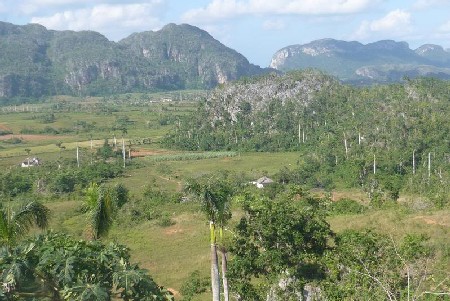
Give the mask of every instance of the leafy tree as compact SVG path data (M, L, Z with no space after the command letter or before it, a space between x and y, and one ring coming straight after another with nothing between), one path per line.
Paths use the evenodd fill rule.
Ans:
M332 232L321 209L314 204L318 201L309 198L296 188L285 194L278 195L276 199L270 199L247 193L240 197L245 214L241 219L235 230L235 235L230 250L233 255L233 259L230 263L229 275L232 289L240 296L241 300L264 300L271 291L275 293L277 285L282 278L284 282L292 283L295 287L300 288L309 280L323 277L324 272L319 260L328 247L328 242L332 237ZM289 292L280 292L285 300L290 298ZM260 280L254 281L255 277Z
M76 240L64 234L48 233L18 245L9 252L0 251L0 272L2 284L0 291L0 299L5 300L15 300L23 297L56 300L77 300L81 301L96 300L145 300L166 301L173 300L171 293L156 284L146 271L131 263L129 251L126 247L113 243L105 245L97 241L90 241Z
M98 155L105 160L113 156L114 156L114 152L113 148L109 145L108 139L105 139L102 147L98 149L97 150L97 155Z
M48 208L38 202L33 201L28 203L14 212L11 208L5 208L0 202L0 240L1 244L9 248L13 246L22 238L26 235L34 224L40 228L43 229L47 227L50 212Z
M16 168L9 171L0 177L0 190L4 195L8 195L13 197L18 195L18 194L30 192L32 190L33 184L32 180L33 176L31 175L32 171L20 168Z
M433 274L431 267L433 263L433 250L427 243L428 238L424 235L408 234L403 239L396 241L386 235L379 234L370 230L347 230L342 233L338 234L335 241L337 246L324 256L328 269L328 279L322 282L323 293L328 300L443 300L438 296L445 296L449 288L447 280L439 281L440 276ZM431 280L433 290L427 291L425 283Z

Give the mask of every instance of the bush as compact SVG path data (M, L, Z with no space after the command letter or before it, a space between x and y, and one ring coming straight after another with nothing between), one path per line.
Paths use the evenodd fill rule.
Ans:
M171 226L175 224L175 221L172 220L169 213L168 212L164 212L159 219L157 223L159 226L163 227L167 227Z
M334 202L332 202L329 209L330 213L335 215L352 214L358 214L363 213L366 209L367 208L363 205L354 200L350 199L341 199L341 200Z
M180 293L181 293L183 297L182 301L188 301L193 300L194 295L200 294L206 291L209 285L209 281L208 277L203 277L201 276L199 271L197 270L193 272L192 272L189 277L182 285L180 289Z

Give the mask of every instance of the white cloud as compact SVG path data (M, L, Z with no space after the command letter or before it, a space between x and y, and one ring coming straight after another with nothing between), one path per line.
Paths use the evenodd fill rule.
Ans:
M379 0L299 0L280 0L276 1L258 0L214 0L206 6L202 8L193 9L186 12L182 17L185 22L208 22L220 19L225 19L245 15L290 15L294 14L301 15L322 15L349 14L361 12L376 4Z
M423 9L429 8L434 6L441 5L450 4L450 1L448 0L418 0L413 4L413 8L416 9L422 10Z
M369 21L363 21L360 26L358 30L353 34L352 39L360 39L362 40L367 39L374 35L376 36L378 35L384 37L384 38L391 37L391 38L396 37L410 33L412 29L411 14L404 10L397 9L388 13L387 15L377 20Z
M91 1L87 0L23 0L16 3L22 13L26 15L31 15L43 10L51 11L55 9L60 9L64 7L74 9L83 5L89 4L93 5L102 1L96 0Z
M101 4L90 8L74 10L67 10L63 12L59 12L47 17L32 17L31 23L38 23L43 25L50 29L61 30L95 30L105 35L109 38L115 40L122 38L127 34L134 31L141 31L143 27L147 30L159 28L162 25L158 16L162 13L164 5L163 1L156 0L149 3L119 5Z
M370 25L370 30L377 32L381 31L385 32L394 31L404 31L404 29L409 27L411 23L411 14L403 10L398 9L388 13L386 16L378 20L373 21Z

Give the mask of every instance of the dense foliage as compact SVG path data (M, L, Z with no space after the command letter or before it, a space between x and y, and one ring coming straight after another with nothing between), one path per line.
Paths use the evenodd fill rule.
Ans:
M269 198L263 193L247 192L237 197L245 213L234 229L230 247L231 259L228 272L232 291L238 296L238 300L359 300L447 300L449 287L448 273L442 274L436 266L436 250L425 235L411 233L398 240L388 235L378 233L372 230L347 230L340 233L333 233L325 217L336 212L330 199L313 197L296 186L289 185L285 190ZM355 208L348 200L343 207Z
M240 198L245 212L236 228L230 252L233 254L229 269L232 290L236 292L242 300L264 300L269 292L281 278L292 286L300 290L308 280L324 277L324 267L320 263L320 258L329 247L329 243L332 239L332 232L329 225L326 221L320 202L308 197L298 187L294 187L286 193L280 194L274 199L247 194Z
M2 285L0 296L1 300L14 300L28 298L36 298L40 300L110 300L114 298L122 300L173 300L170 293L156 284L145 270L141 269L136 265L130 263L129 251L126 247L113 243L105 245L97 241L89 242L74 239L64 234L49 233L37 237L21 244L11 250L0 249L0 270Z
M97 162L91 165L83 165L79 167L74 166L72 162L63 165L56 162L49 162L37 168L22 168L20 167L12 168L4 173L0 172L0 193L14 197L20 194L29 193L45 192L54 194L69 193L85 188L92 182L96 182L100 183L108 179L115 178L123 173L123 168L121 164L117 163Z

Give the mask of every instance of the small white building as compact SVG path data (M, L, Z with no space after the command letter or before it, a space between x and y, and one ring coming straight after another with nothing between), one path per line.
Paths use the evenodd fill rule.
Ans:
M252 184L256 185L257 188L264 188L264 187L273 183L275 182L271 179L265 176L263 176L257 180L252 182Z
M29 167L38 166L40 164L40 160L36 157L32 157L34 158L28 158L24 161L21 163L21 167Z

